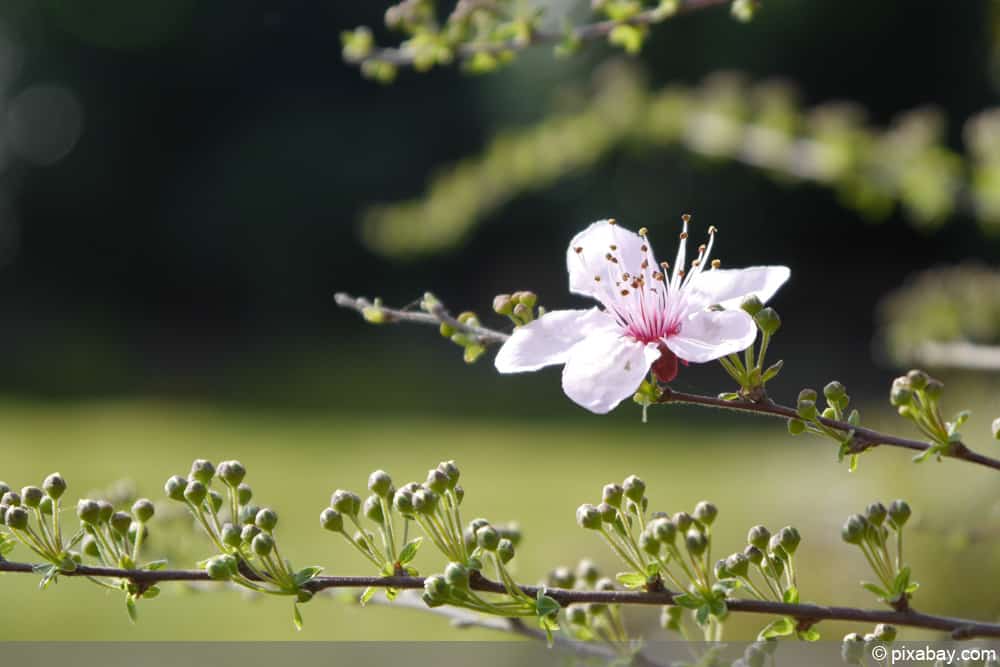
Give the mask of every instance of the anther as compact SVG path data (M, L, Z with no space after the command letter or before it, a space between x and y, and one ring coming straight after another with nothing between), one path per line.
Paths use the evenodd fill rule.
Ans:
M682 214L681 218L684 223L688 223L691 219L691 215L689 214Z
M638 230L638 235L642 237L645 237L648 233L648 229L645 227L643 227Z
M629 290L627 289L622 289L621 291L621 295L623 296L627 296L629 294Z
M685 231L680 234L679 237L682 240L686 240L688 237L688 232Z
M721 260L717 259L715 259L711 261L711 268L714 269L718 269L721 265Z
M617 221L615 219L611 218L612 219L608 219L608 224L611 225L616 225L617 223Z
M608 247L610 247L610 250L615 251L617 250L617 246L613 244L612 244Z
M583 251L583 247L581 246L579 246L574 248L574 251L579 254L580 253Z
M708 234L712 235L718 232L717 228L713 225L711 225L708 229Z

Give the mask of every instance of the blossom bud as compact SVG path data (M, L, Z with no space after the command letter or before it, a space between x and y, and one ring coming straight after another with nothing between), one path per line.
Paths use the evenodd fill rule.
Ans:
M894 380L890 393L890 402L893 406L898 407L908 406L912 401L913 389L906 377L899 377Z
M924 394L932 401L939 399L942 393L944 385L938 380L932 378L927 383L924 389Z
M460 485L456 484L453 490L457 503L461 505L465 495L464 488Z
M368 487L371 492L382 498L390 499L394 492L392 480L388 473L383 470L376 470L369 475L368 482Z
M394 496L393 503L397 511L404 515L412 515L414 511L413 502L413 493L404 488L397 491Z
M810 401L815 403L818 398L817 392L813 389L809 388L805 388L800 391L798 395L797 402Z
M440 496L436 493L429 489L423 488L413 493L413 507L416 512L421 514L430 515L434 513L437 508L440 501Z
M582 527L586 529L597 530L601 528L602 520L601 514L596 507L590 504L584 504L577 509L576 516L577 523Z
M552 587L563 588L572 588L575 584L575 575L569 568L560 566L550 571L547 577L547 584Z
M493 302L493 310L498 314L508 316L512 314L515 304L510 295L508 294L500 294L495 296Z
M713 571L715 578L720 580L728 578L732 576L732 574L728 569L725 558L717 560L713 567Z
M240 529L231 523L225 523L222 528L221 533L222 542L226 545L233 548L240 548L242 541L241 533Z
M886 642L893 642L897 635L897 629L893 625L879 623L881 624L876 625L872 633L876 640Z
M780 545L788 555L793 555L801 541L801 537L798 530L791 526L786 526L779 531L778 536Z
M747 543L754 546L763 551L766 548L771 536L770 532L764 525L758 525L751 528L748 533L747 539Z
M779 315L773 308L767 307L757 313L754 317L754 319L762 331L768 335L773 335L780 328L781 322Z
M261 532L254 537L251 544L254 553L262 557L268 556L274 548L274 540L272 536L265 532Z
M67 484L63 477L58 473L53 473L44 479L42 486L48 496L54 500L58 499L63 495L67 488Z
M243 526L240 535L242 543L250 545L253 540L262 531L255 525L251 523Z
M519 304L524 306L529 309L534 308L537 302L537 295L530 291L519 291L512 294L511 298Z
M749 545L744 548L743 554L749 561L755 565L759 565L763 562L764 554L759 548L753 545Z
M708 541L705 535L701 532L695 529L690 529L685 536L685 544L688 551L694 556L700 556L705 550L708 544Z
M112 529L119 534L123 536L127 536L129 528L132 522L132 517L128 514L124 512L114 512L110 518L109 522Z
M585 608L579 605L572 605L566 609L566 619L569 624L579 626L586 625L587 621L587 616Z
M212 463L204 459L198 459L193 462L189 476L191 478L198 481L207 486L211 481L215 474L215 469Z
M740 577L746 577L747 575L750 562L747 556L742 553L735 553L726 558L726 566L728 570L732 575Z
M594 562L588 559L582 559L577 566L576 573L577 579L589 586L593 587L599 578L599 571Z
M718 513L718 509L713 503L706 501L701 501L696 506L694 510L694 517L704 525L709 526L713 523Z
M865 514L866 519L874 526L881 526L887 515L887 510L881 502L873 502L866 507Z
M857 633L850 633L843 638L841 653L842 660L847 664L856 665L860 665L865 656L865 642L861 635Z
M236 460L232 460L221 462L218 467L217 472L220 479L227 485L232 488L237 488L243 481L246 474L246 470L242 463Z
M521 530L519 524L516 522L510 522L503 526L496 526L501 538L509 539L515 548L520 543L522 536Z
M905 500L898 499L891 502L888 511L888 516L891 523L898 529L903 527L911 516L911 508Z
M805 431L806 427L805 422L799 419L789 419L787 423L787 429L790 434L794 436L799 435Z
M99 523L100 509L96 501L88 499L80 499L77 504L77 515L81 522L86 524L95 525Z
M270 532L274 530L278 522L278 517L275 511L270 508L262 508L257 514L254 521L254 524L263 531Z
M615 508L620 508L624 494L624 490L622 486L617 484L608 484L603 487L602 496L603 502Z
M673 544L676 538L677 528L672 521L666 518L658 518L649 523L649 528L653 535L660 542L664 544Z
M359 496L350 491L339 489L332 494L330 506L337 511L349 516L356 517L360 511L361 501Z
M497 549L500 539L499 533L491 526L483 526L476 531L476 536L477 544L482 548L488 551L494 551Z
M607 523L612 523L618 518L618 513L616 509L607 503L602 502L597 507L597 509L600 514L602 522Z
M252 488L247 483L240 483L236 490L237 500L239 505L245 505L249 503L253 496Z
M27 510L20 506L10 506L6 512L5 521L6 524L9 528L23 530L27 527L29 518Z
M779 534L774 534L769 540L767 548L767 552L774 558L782 560L786 559L788 555L783 549L781 545Z
M452 562L446 566L444 573L445 581L452 587L464 590L468 588L469 584L470 572L462 563Z
M52 516L55 510L54 503L53 499L48 496L44 496L39 505L39 509L44 515L48 516Z
M496 553L500 559L501 563L505 564L511 560L512 560L515 555L515 549L514 544L510 539L502 538L498 544Z
M44 492L41 488L34 486L26 486L21 491L22 504L27 507L32 508L37 508L41 502L42 498L45 496Z
M752 294L745 298L740 305L740 308L754 318L764 307L762 301L755 295Z
M797 408L797 413L799 417L806 421L812 421L816 419L818 412L815 403L811 401L799 401Z
M100 558L100 551L96 539L90 535L85 535L81 541L81 549L84 554L92 558Z
M208 496L209 505L211 508L212 512L217 514L221 509L224 503L224 498L220 493L212 489L209 489Z
M98 500L97 503L99 510L99 522L103 524L108 522L114 512L114 509L110 502L103 500Z
M323 510L320 516L321 526L325 529L334 532L342 532L344 523L342 514L331 508L328 508Z
M449 480L448 476L440 470L436 469L432 469L428 471L427 479L425 483L425 486L436 493L441 494L448 488Z
M846 396L846 390L844 386L841 382L834 380L827 384L824 388L823 392L828 401L833 402L837 402Z
M380 525L384 524L385 519L381 504L381 499L376 495L370 495L365 501L363 507L363 512L365 516L375 523Z
M928 375L923 371L916 369L909 371L905 377L909 384L914 390L919 391L926 387L930 379Z
M0 503L9 506L21 506L21 498L19 494L13 491L6 491L0 499Z
M686 512L678 512L673 516L672 521L678 532L686 532L691 526L693 522L691 515Z
M425 578L424 585L425 596L439 604L446 600L448 595L448 583L442 575L432 575Z
M594 589L600 591L611 591L615 590L615 586L613 581L606 577L605 577L598 580L595 584Z
M187 485L187 479L178 475L174 475L167 480L164 487L165 492L168 497L177 501L184 501L184 491Z
M211 579L218 581L224 581L229 580L236 571L236 559L229 555L220 555L212 558L207 561L205 567L205 571Z
M636 502L640 502L644 495L646 488L645 482L635 475L632 475L624 480L623 487L624 493L627 498Z
M132 507L132 511L138 521L144 523L149 521L155 515L155 505L148 499L143 498L136 500Z
M659 554L661 549L661 544L649 528L648 528L639 535L639 547L646 553L654 556Z
M842 528L841 534L844 541L851 544L860 544L864 538L868 527L868 523L864 516L859 514L856 514L849 517Z
M260 509L258 506L251 504L242 506L239 510L239 514L238 519L241 524L253 524Z
M208 489L202 482L193 479L188 482L184 490L183 495L184 498L196 506L200 506L208 495Z

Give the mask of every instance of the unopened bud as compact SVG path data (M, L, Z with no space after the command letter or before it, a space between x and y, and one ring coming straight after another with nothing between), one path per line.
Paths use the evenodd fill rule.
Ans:
M392 480L388 473L383 470L376 470L369 475L368 482L368 487L371 492L382 498L390 498L394 492Z
M155 515L155 506L149 499L141 498L134 503L131 510L139 522L147 522Z
M686 512L678 512L672 517L672 521L678 532L687 532L693 523L693 518Z
M509 294L498 294L493 301L493 310L498 314L507 316L511 315L514 309L515 303Z
M382 525L384 524L385 519L381 504L381 499L376 495L370 495L365 501L363 507L363 512L366 517L377 524Z
M624 493L624 490L622 486L618 484L608 484L603 487L602 496L603 502L615 508L620 508Z
M99 523L100 509L96 501L88 499L80 499L77 504L77 515L81 522L86 524L95 525Z
M706 501L701 501L696 506L694 510L694 517L704 525L711 525L714 521L718 514L718 509L713 503Z
M274 530L278 522L278 517L275 511L270 508L262 508L257 514L254 521L255 525L263 531L270 532Z
M499 541L496 552L502 564L506 564L515 557L515 548L514 543L509 539L503 538Z
M767 307L758 312L754 317L754 319L758 325L765 334L772 335L780 328L781 322L779 315L773 308Z
M477 544L482 548L488 551L495 551L498 547L500 539L499 533L491 526L483 526L476 531L476 536Z
M26 486L21 491L22 504L27 507L32 508L37 508L45 494L41 488L34 486Z
M747 543L754 546L762 551L767 548L768 542L772 536L770 532L764 525L758 525L751 528L748 533L747 539Z
M221 532L221 538L223 543L228 546L234 548L240 548L242 541L241 530L230 522L223 525Z
M192 480L187 483L183 493L184 498L196 506L200 506L208 495L208 489L203 483L197 480Z
M63 477L58 473L53 473L44 479L42 486L48 496L54 500L58 499L63 495L67 488L67 484Z
M623 487L624 493L626 497L636 502L640 502L645 494L646 486L645 482L634 474L624 480Z
M213 465L210 461L203 459L197 459L192 464L189 477L198 481L207 486L215 476L215 469Z
M218 467L217 473L219 477L224 483L232 488L237 488L243 481L246 474L246 470L242 463L235 460L221 462Z
M334 532L342 532L344 523L342 514L331 508L328 508L323 510L320 516L321 526L325 529Z
M872 525L879 526L883 523L887 515L887 508L880 502L873 502L866 507L865 516L866 518Z
M252 488L245 483L240 483L236 490L238 505L247 505L252 499L253 495Z
M905 500L898 499L891 502L888 509L888 516L891 523L898 529L903 527L911 516L911 508Z
M791 526L786 526L779 531L778 536L780 545L789 555L793 555L801 541L801 537L798 530Z
M255 554L262 557L268 556L274 548L274 540L272 536L265 532L261 532L253 538L251 545Z
M577 509L576 516L577 523L583 528L593 530L601 529L602 521L601 515L597 508L590 504L584 504Z
M762 301L755 295L752 294L745 298L740 305L740 308L754 318L764 307Z
M701 532L692 528L687 533L685 537L685 544L688 551L695 557L700 556L705 550L708 544L708 541L705 535Z
M856 514L849 517L842 528L841 534L844 541L851 544L860 544L863 540L868 527L868 523L864 516L859 514Z
M111 527L114 531L123 536L127 536L129 528L132 522L132 517L128 514L124 512L114 512L109 521Z
M5 522L8 527L12 529L22 530L27 529L29 517L27 510L19 506L12 506L7 509L5 517Z
M348 490L338 489L332 494L330 506L339 512L346 515L356 517L360 511L361 505L361 500L359 496Z
M446 567L444 573L445 581L452 587L464 590L468 588L469 584L470 572L464 565L456 562L451 562Z

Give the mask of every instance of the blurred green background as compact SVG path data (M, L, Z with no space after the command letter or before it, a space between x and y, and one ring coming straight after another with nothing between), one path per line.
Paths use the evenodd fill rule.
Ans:
M667 240L683 211L720 228L717 248L726 266L787 263L794 275L774 303L785 321L771 352L787 364L773 391L787 402L804 386L844 381L869 424L909 432L884 406L894 367L881 344L877 304L918 270L970 260L995 264L1000 241L960 209L933 229L913 225L895 208L872 224L825 187L776 181L758 170L669 148L613 150L595 165L505 203L448 250L418 260L379 255L364 243L359 223L372 205L421 196L435 172L482 151L494 137L586 103L594 70L614 54L601 44L566 62L539 51L493 76L475 78L451 70L404 76L388 89L364 80L340 59L338 33L360 24L378 24L386 4L300 0L95 2L8 0L0 6L0 389L0 478L19 488L59 469L79 495L126 477L156 501L169 474L185 473L194 457L242 459L259 498L279 509L286 552L298 565L321 564L331 573L366 573L365 563L317 525L317 516L337 486L361 491L370 470L386 467L399 482L420 478L442 458L455 458L462 467L470 513L520 521L526 536L517 558L519 578L535 582L550 568L588 554L615 571L604 547L572 521L577 504L596 500L603 484L636 472L647 478L654 508L677 512L707 497L721 506L720 550L736 550L752 523L800 528L804 600L874 605L856 581L864 576L860 554L839 542L839 523L872 500L908 497L920 520L909 545L922 609L995 619L1000 605L987 586L1000 568L995 478L957 463L912 465L903 451L866 453L855 473L836 463L832 444L787 436L783 425L678 407L655 410L644 427L633 405L608 418L589 415L561 396L557 372L498 378L486 359L471 368L432 329L375 329L332 305L334 291L380 296L399 306L432 289L457 311L470 306L485 314L493 294L531 287L550 309L582 303L566 294L563 255L568 239L591 220L611 216ZM657 29L646 51L630 64L654 88L671 83L695 84L718 70L741 70L752 81L788 79L805 105L851 99L880 127L901 112L929 103L943 110L947 145L959 147L964 120L995 103L992 2L806 3L772 0L751 25L737 24L723 10L682 17ZM40 593L32 576L0 577L0 639L345 639L486 638L479 630L455 634L439 617L319 599L304 607L306 630L295 634L285 600L234 605L234 594L204 595L176 589L140 606L141 623L130 626L121 600L72 579ZM973 408L968 444L989 451L989 420L1000 412L992 374L947 372L946 409ZM175 525L155 530L151 550L175 550L180 567L208 555L208 545ZM685 368L675 386L710 394L725 389L721 368ZM634 628L654 634L655 612L636 613ZM764 619L733 620L734 635L749 635ZM427 551L416 563L424 572L439 567Z

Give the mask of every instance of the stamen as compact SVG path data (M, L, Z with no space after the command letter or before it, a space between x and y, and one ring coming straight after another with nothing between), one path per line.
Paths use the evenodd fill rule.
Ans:
M680 232L679 238L682 240L686 240L688 237L688 233L689 232L685 231L681 233Z
M716 227L714 225L710 225L708 229L708 234L710 235L714 235L718 231Z
M717 259L715 259L711 261L711 268L714 269L718 269L721 265L721 260Z
M597 274L594 278L596 282L600 282L601 281L601 277L598 275Z
M691 216L690 214L682 214L681 218L684 224L685 223L686 224L690 222Z
M629 294L629 290L627 289L622 289L621 291L621 295L623 296L627 296Z
M638 235L641 237L646 237L648 233L648 229L645 227L643 227L638 230Z
M617 223L617 221L613 218L609 219L608 220L608 224L611 225L616 225Z
M612 244L609 246L611 251L615 251L617 250L617 246L614 244Z
M577 246L579 247L575 247L574 250L578 255L580 253L585 249L581 246Z

